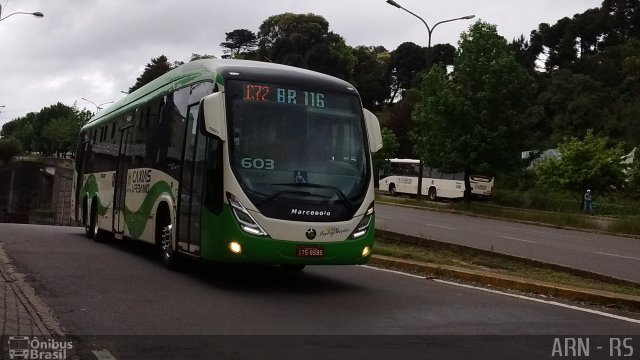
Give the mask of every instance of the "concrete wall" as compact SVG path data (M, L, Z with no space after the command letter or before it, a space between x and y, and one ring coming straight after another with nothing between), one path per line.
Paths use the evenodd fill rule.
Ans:
M71 207L71 191L73 179L73 169L74 163L72 159L52 158L45 158L39 161L16 160L0 169L0 222L9 222L47 224L70 225Z

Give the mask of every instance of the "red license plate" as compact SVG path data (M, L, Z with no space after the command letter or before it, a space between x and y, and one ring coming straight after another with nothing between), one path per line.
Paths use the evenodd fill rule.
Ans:
M299 257L323 257L324 255L324 246L311 246L301 245L296 247L296 256Z

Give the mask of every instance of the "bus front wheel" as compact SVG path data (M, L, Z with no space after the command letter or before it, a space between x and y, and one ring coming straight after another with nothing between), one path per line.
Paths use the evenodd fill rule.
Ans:
M89 239L93 239L97 241L98 239L98 235L99 231L97 215L97 199L93 199L91 207L89 213L89 220L86 224L86 234Z
M91 239L91 228L89 219L89 215L88 215L90 212L88 208L88 201L86 197L83 199L82 212L82 223L84 226L85 230L85 234L87 238Z
M396 196L396 189L394 184L391 184L389 187L389 195L392 196Z
M437 192L435 187L430 187L428 191L428 197L431 201L435 201L437 197Z
M178 269L178 255L173 247L173 236L172 225L170 217L167 213L163 213L158 219L156 226L156 237L158 244L160 247L160 252L163 264L167 269L174 270Z

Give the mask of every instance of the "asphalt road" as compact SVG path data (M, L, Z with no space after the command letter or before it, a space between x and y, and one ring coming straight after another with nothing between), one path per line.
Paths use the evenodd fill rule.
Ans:
M132 242L96 243L85 238L80 228L9 224L0 224L0 240L17 270L24 274L39 296L51 307L61 326L81 344L77 348L89 354L93 351L105 351L115 358L319 358L423 358L427 355L443 358L505 358L509 355L525 359L551 355L555 336L586 336L609 335L630 337L640 353L640 321L624 317L616 317L471 287L421 278L360 266L311 266L301 273L292 273L266 266L242 267L215 265L190 265L182 273L165 270L147 245ZM478 356L485 350L496 356Z
M640 239L561 229L442 212L376 203L376 228L451 243L518 256L595 272L640 283Z

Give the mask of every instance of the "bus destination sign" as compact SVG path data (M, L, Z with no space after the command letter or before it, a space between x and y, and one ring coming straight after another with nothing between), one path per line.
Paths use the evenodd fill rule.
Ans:
M325 108L325 93L307 91L273 86L268 84L246 83L243 90L243 100L252 101L269 102L285 104L294 104L307 106L317 108Z

